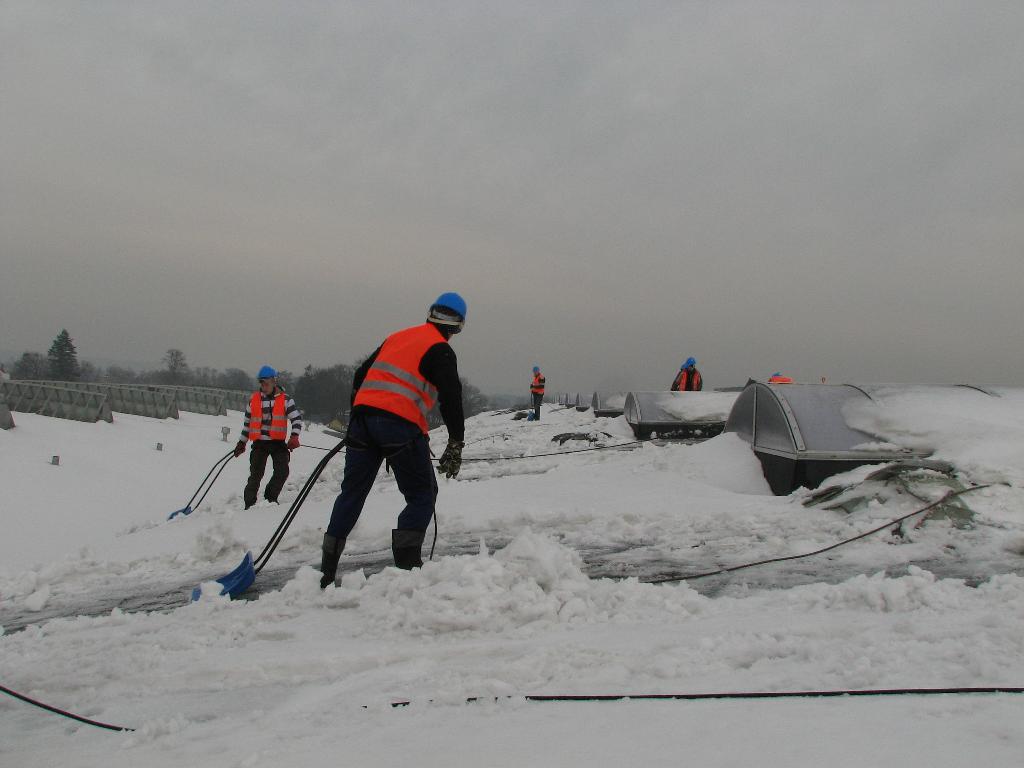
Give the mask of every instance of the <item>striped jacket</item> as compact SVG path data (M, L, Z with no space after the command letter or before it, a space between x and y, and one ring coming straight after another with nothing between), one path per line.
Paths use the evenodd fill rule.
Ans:
M278 388L269 395L261 393L262 409L263 409L261 434L258 440L270 440L269 431L273 401L278 392L283 392ZM290 396L285 393L285 406L286 416L291 425L291 435L297 435L303 429L303 423L301 413ZM246 406L240 440L245 441L249 439L249 426L251 419L251 405Z

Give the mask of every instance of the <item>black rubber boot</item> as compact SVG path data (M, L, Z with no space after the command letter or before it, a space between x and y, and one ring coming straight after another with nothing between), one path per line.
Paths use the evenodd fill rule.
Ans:
M338 564L346 543L346 538L337 538L325 533L322 548L322 563L321 568L322 576L320 584L322 590L329 585L334 583L336 579Z
M422 566L421 549L425 535L425 531L393 529L392 534L392 549L396 567L407 570Z

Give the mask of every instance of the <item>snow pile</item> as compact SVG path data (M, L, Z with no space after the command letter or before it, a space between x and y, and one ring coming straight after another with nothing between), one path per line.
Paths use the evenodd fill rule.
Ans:
M1024 389L998 389L998 398L967 388L922 388L881 390L871 394L875 401L849 402L843 416L851 427L875 435L889 443L916 450L932 452L934 458L948 461L978 482L1003 482L1024 488Z
M438 635L471 632L521 637L557 623L617 620L626 621L636 613L654 609L679 616L688 613L690 600L682 601L678 590L671 601L651 589L638 590L636 583L591 581L583 572L579 555L541 535L525 530L492 557L483 552L475 557L444 558L410 574L390 569L369 580L360 592L360 605L367 611L368 631L381 637L397 631L408 635ZM703 599L691 592L694 603Z
M771 490L763 474L760 463L748 443L734 433L724 433L700 444L670 446L670 451L680 456L672 470L677 476L738 494L771 495Z

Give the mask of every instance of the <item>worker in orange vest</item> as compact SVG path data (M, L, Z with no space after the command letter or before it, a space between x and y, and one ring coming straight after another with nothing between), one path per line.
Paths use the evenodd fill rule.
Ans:
M359 367L354 375L352 409L346 440L345 466L340 495L336 499L322 546L321 589L335 582L339 560L349 535L357 521L382 463L388 461L406 503L391 534L395 566L405 569L422 566L421 549L427 528L433 516L438 487L431 460L427 416L436 402L448 430L448 442L437 466L449 478L459 475L465 430L462 394L455 353L448 341L464 328L467 304L457 293L444 293L432 304L425 323L390 334L376 351Z
M783 375L781 372L775 372L768 380L769 383L786 384L790 384L795 382L791 377Z
M251 397L245 412L241 436L234 450L234 457L242 456L248 442L253 442L250 454L250 476L242 496L247 510L255 504L268 459L272 460L273 472L263 494L266 500L275 503L289 474L290 452L299 447L299 435L303 426L301 414L294 402L278 384L277 371L265 364L258 373L259 388ZM290 438L288 425L291 421Z
M541 407L545 393L546 379L542 374L539 366L534 366L532 370L533 376L530 388L533 408L532 421L540 421L541 411Z
M682 365L671 386L669 391L701 391L703 384L701 374L695 367L696 359L690 356Z

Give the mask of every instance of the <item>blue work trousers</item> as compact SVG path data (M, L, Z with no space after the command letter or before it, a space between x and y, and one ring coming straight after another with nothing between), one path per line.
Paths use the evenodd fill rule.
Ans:
M433 515L438 488L430 454L428 437L414 424L397 416L357 413L349 425L341 493L336 499L327 533L337 538L347 538L357 521L383 461L388 460L406 504L398 519L396 529L425 531Z

